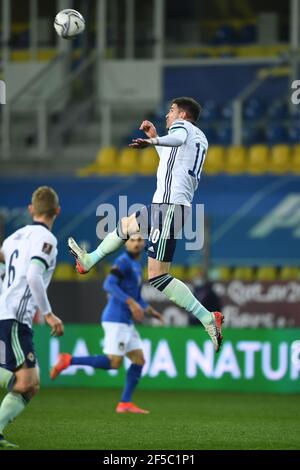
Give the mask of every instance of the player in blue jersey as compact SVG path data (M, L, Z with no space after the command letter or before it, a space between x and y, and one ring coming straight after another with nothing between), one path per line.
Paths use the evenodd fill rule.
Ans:
M126 251L116 259L110 273L105 280L103 287L110 297L102 315L101 320L104 331L104 355L80 357L75 357L65 353L60 354L57 362L52 369L50 374L52 379L56 378L58 374L71 365L86 365L102 369L118 369L122 365L125 354L132 362L127 371L126 382L121 399L116 408L116 412L121 413L129 412L147 414L147 410L141 409L132 402L132 395L140 379L145 361L142 342L139 334L134 325L134 321L141 322L145 313L163 322L162 315L144 301L141 295L142 275L142 269L139 259L144 247L144 241L140 235L132 235L126 244Z

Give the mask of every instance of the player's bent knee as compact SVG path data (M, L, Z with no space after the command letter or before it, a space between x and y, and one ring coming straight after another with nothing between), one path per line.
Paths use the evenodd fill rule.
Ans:
M32 397L36 395L37 395L38 391L39 393L40 388L40 384L38 383L34 385L31 390L31 395Z
M119 369L121 367L123 360L123 358L121 357L110 357L110 362L112 370L113 369Z
M27 383L25 382L19 383L17 382L14 387L13 390L13 391L17 393L24 394L31 393L33 386L31 383Z
M139 358L134 362L136 365L143 366L145 365L145 360L142 356L141 358Z

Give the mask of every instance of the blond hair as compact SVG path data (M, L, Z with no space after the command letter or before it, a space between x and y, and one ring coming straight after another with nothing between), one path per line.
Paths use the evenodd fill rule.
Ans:
M41 186L34 191L32 195L32 203L34 215L39 216L43 215L48 217L52 217L56 215L56 211L59 206L59 199L57 193L51 187L45 186Z

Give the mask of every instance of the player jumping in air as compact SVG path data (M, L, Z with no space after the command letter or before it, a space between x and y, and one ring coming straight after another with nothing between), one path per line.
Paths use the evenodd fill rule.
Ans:
M204 326L214 345L215 351L219 351L222 341L222 329L223 315L219 312L209 312L194 296L188 287L181 281L168 274L176 245L176 236L183 226L189 213L195 191L198 185L208 147L208 143L204 134L195 124L199 117L201 107L194 99L186 97L174 99L166 118L167 135L159 137L153 123L144 120L139 128L146 133L148 139L135 139L130 146L136 148L142 148L154 145L160 158L157 174L157 188L150 207L151 219L148 224L148 216L149 208L145 207L128 217L122 218L113 232L109 233L95 251L88 253L83 249L79 247L73 238L69 238L69 247L77 261L77 270L83 274L88 271L97 263L122 246L131 234L139 230L148 237L148 273L149 283L162 292L172 301L180 307L193 314Z
M50 375L53 380L58 374L71 365L86 365L102 369L118 369L122 364L125 354L132 362L127 371L126 382L121 399L116 408L116 413L136 413L145 414L150 413L132 403L132 396L140 379L145 361L142 342L138 332L133 324L133 320L141 322L144 316L144 312L163 322L162 316L141 298L142 268L139 259L144 247L144 241L140 235L132 235L126 244L126 251L116 259L110 273L104 283L104 288L109 295L109 300L102 314L101 320L104 331L104 355L80 357L75 357L65 353L59 355L58 361L52 369Z
M4 439L3 432L6 426L20 414L39 389L39 370L37 365L33 341L32 321L37 309L44 315L45 320L51 328L51 335L56 336L62 336L64 327L61 320L53 314L48 299L46 290L51 280L52 275L55 268L57 252L57 240L50 230L60 210L58 197L54 190L48 187L40 187L32 194L32 202L29 206L29 211L33 218L33 223L18 230L4 240L0 253L0 262L5 263L6 268L3 289L0 298L0 387L5 387L8 391L1 404L0 411L0 449L18 447Z

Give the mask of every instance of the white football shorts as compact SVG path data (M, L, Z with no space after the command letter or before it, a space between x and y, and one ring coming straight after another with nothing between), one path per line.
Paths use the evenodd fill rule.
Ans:
M104 330L104 345L103 350L105 354L110 355L124 356L131 351L140 349L143 350L143 345L142 341L138 332L133 324L129 325L125 323L112 322L102 321L102 326Z

